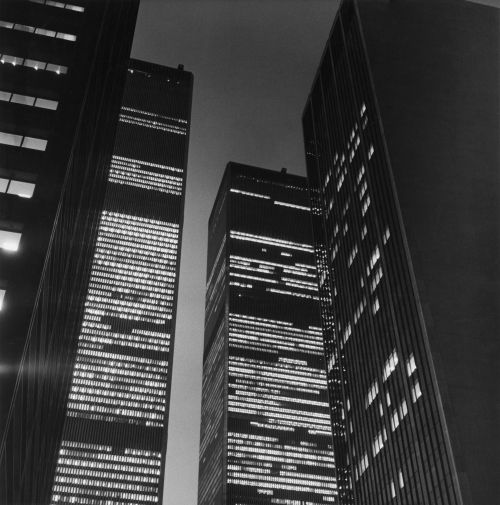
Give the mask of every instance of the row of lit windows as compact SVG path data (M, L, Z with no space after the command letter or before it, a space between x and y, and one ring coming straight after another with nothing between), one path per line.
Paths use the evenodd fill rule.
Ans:
M268 195L251 192L238 189L234 188L230 188L230 192L243 195L267 200L271 200L271 197ZM308 207L275 200L273 205L283 206L295 209L301 210L310 211L310 208Z
M282 247L286 249L299 250L307 252L312 253L314 252L313 247L308 244L297 243L295 242L259 235L236 231L230 231L230 237L238 240L247 241L268 245Z
M12 179L0 178L0 193L5 193L19 196L25 198L31 198L33 194L36 184Z
M23 105L32 106L45 109L56 110L58 106L58 102L56 101L42 98L24 95L12 93L0 90L0 101L4 101Z
M139 223L143 226L154 231L156 230L159 234L163 232L163 228L178 229L179 225L176 223L168 223L162 220L149 218L127 214L111 211L104 210L102 215L110 218L111 222L120 222L122 225L123 223L135 225L133 224ZM134 227L129 229L133 231Z
M128 423L136 423L148 426L157 426L162 427L164 415L163 413L158 414L153 412L146 412L142 410L133 410L129 408L122 408L105 406L97 404L91 396L83 402L77 401L69 401L67 405L68 409L67 415L82 418L90 418L115 421L119 418L127 418ZM108 418L100 417L91 416L93 412L100 414L109 414L113 416Z
M257 480L251 478L255 476L241 475L231 472L227 479L228 484L235 484L247 486L262 487L266 487L274 489L279 489L291 491L295 491L322 494L330 493L332 496L336 496L336 489L332 484L332 488L324 487L315 487L300 485L303 482L299 481L294 484L293 479L282 478L270 476L263 476Z
M119 114L119 121L125 123L157 130L162 131L173 133L180 135L186 135L187 133L185 129L172 125L163 124L156 121L147 120L124 114Z
M143 502L154 503L158 503L158 495L147 495L135 493L116 491L95 490L73 486L61 485L58 484L53 486L53 494L51 500L51 505L56 504L60 501L64 501L72 503L94 505L103 503L101 499L97 503L95 499L91 499L81 496L82 494L105 498L115 498L121 501L117 502L114 502L110 500L105 500L104 503L109 504L109 502L113 503L124 503L120 500L126 500L130 503ZM71 496L64 496L68 494Z
M8 22L0 20L0 27L10 29L32 33L39 35L71 41L76 41L77 38L76 35L67 33L59 32L54 31L43 28L20 24L16 23Z
M332 450L325 449L315 454L296 451L301 447L293 446L284 446L282 449L279 444L275 445L269 444L265 445L251 442L237 445L229 439L228 444L228 459L235 463L247 460L266 461L281 461L288 464L292 463L298 465L330 468L334 468L334 460ZM232 459L231 456L236 456L239 455L239 459ZM332 480L330 477L325 480ZM232 435L229 432L228 436Z
M313 355L317 355L317 351L321 352L321 348L317 344L317 338L308 339L305 335L303 339L301 334L285 333L280 332L258 331L262 328L253 329L244 326L232 325L230 332L230 345L234 339L232 338L242 341L254 342L256 344L264 343L266 342L274 345L294 348L309 349ZM287 338L281 338L281 335L285 335Z
M144 381L151 380L161 381L165 379L166 370L162 369L157 373L158 367L145 366L139 367L132 364L124 363L120 363L119 366L114 366L104 359L100 360L93 359L91 363L87 363L80 360L75 363L74 377L85 377L94 378L102 375L103 380L108 380L119 381L121 377L123 383L130 383L132 379L137 384L137 378L143 379Z
M240 387L247 386L256 391L268 392L269 387L279 388L283 392L290 391L292 392L303 393L320 396L322 390L318 388L312 389L306 384L299 384L284 380L280 381L276 379L272 380L262 377L265 380L260 380L243 375L237 377L233 376L232 379L236 387Z
M310 208L305 206L279 201L275 200L277 201L274 201L274 204L279 206L283 206L295 209L307 211L309 212L310 210Z
M135 387L131 386L129 390L125 391L120 391L115 388L111 389L108 384L104 384L104 387L100 387L99 383L87 386L74 385L70 394L70 398L77 398L76 394L93 395L101 401L105 402L109 400L113 403L119 402L121 398L130 401L134 399L149 405L149 407L159 410L165 405L166 401L163 390L146 389L139 387ZM128 406L137 406L134 404L128 404Z
M240 194L257 198L266 199L268 200L272 198L268 195L264 195L251 192L247 191L240 190L238 189L232 188L231 187L230 192Z
M69 3L65 3L57 1L51 0L28 0L31 2L54 7L61 8L78 12L84 12L84 7L77 5L76 5Z
M148 475L134 475L132 480L130 474L125 474L111 471L91 470L92 466L90 465L83 465L85 468L85 477L91 477L104 478L111 481L125 479L140 483L153 484L158 484L159 478L158 476L150 476L150 469L145 469L144 473ZM81 484L77 476L81 474L81 468L79 463L69 460L69 466L61 466L58 470L55 478L55 482ZM121 465L116 465L118 470L121 468L128 472L129 467ZM160 471L156 471L157 475L159 475ZM58 462L62 463L61 458Z
M139 170L143 167L149 167L158 168L163 170L167 170L175 172L182 173L184 169L161 164L150 162L148 161L135 159L113 154L112 159L115 162L119 161L125 163L134 168Z
M74 384L77 385L84 385L95 386L97 382L101 388L106 388L127 391L138 391L142 389L148 391L152 388L163 390L166 386L166 382L158 380L144 380L139 383L134 382L132 387L129 375L120 377L105 373L101 374L89 372L90 373L81 372L75 375Z
M137 367L143 365L150 365L150 367L145 367L155 370L160 370L169 363L163 359L159 360L140 356L136 356L125 354L119 354L111 352L101 352L81 348L78 352L78 357L83 359L91 357L95 357L103 361L105 360L110 366L117 365L123 367Z
M262 376L270 379L275 378L282 381L292 380L296 383L301 382L313 387L314 385L321 388L324 385L323 378L324 371L315 369L310 367L300 367L291 365L287 366L281 363L264 362L259 360L248 358L245 360L235 356L230 357L229 371L234 373L236 377L239 374L244 377L247 373L250 377L255 377Z
M18 65L23 66L37 70L44 70L56 73L57 74L66 74L68 70L68 67L61 65L46 62L37 60L23 58L5 54L1 54L0 57L0 63L4 64L6 63L10 64L14 66Z
M231 337L247 338L256 342L261 341L268 341L278 345L282 344L289 347L293 347L297 344L300 344L305 342L310 343L316 342L316 345L308 345L308 348L312 349L321 350L321 348L317 346L318 340L314 334L312 338L304 332L303 334L284 333L286 335L286 339L277 338L278 333L266 331L259 331L261 328L253 329L247 325L235 323L231 325Z
M294 327L294 324L288 321L285 321L270 319L242 314L234 313L230 313L229 316L230 321L239 322L243 324L248 324L248 327L258 326L275 329L280 334L288 335L290 332L295 333L308 335L317 337L318 342L322 341L322 330L318 327L309 325L307 329L299 328Z
M0 132L0 144L8 145L18 147L42 151L46 151L47 141L48 140L39 138L25 136L4 132Z
M83 406L89 406L91 411L96 407L103 405L107 408L112 409L111 412L121 415L123 413L131 411L131 409L142 409L148 418L162 419L161 415L150 417L151 411L165 412L165 406L157 403L159 398L154 402L150 402L150 398L154 397L129 394L129 395L124 394L120 395L116 393L109 394L108 392L104 391L105 396L82 394L75 392L77 388L75 386L69 395L69 399L72 400L74 405L80 404L84 404ZM88 388L89 390L98 391L98 388ZM140 401L129 401L134 398ZM74 408L82 409L82 405ZM139 411L139 415L143 414ZM136 414L133 414L136 418Z
M183 182L181 178L149 171L139 170L129 164L129 163L113 159L107 181L119 184L124 184L149 190L159 191L176 195L181 195Z
M145 466L159 467L161 455L160 452L143 450L131 449L125 448L122 454L112 454L113 447L103 445L63 440L61 444L61 448L59 452L59 456L65 456L72 457L74 461L82 461L93 460L126 463L133 465L142 470Z
M296 426L309 427L320 429L324 428L328 431L330 427L330 414L309 413L301 409L285 408L278 405L274 405L270 402L263 400L263 398L253 399L244 398L244 401L238 401L228 400L228 412L252 413L256 415L263 415L269 420L274 419L278 419L282 422L287 421L296 422Z
M311 354L319 357L322 356L321 351L317 351L314 347L306 344L294 343L289 344L285 342L276 343L274 339L262 337L255 337L243 335L233 334L229 345L230 348L237 348L253 350L260 350L271 354L278 355L280 350L283 351L289 351L294 350L300 352L306 349Z
M101 394L105 390L110 391L109 395L113 395L116 393L120 395L120 391L127 393L138 393L142 396L136 396L141 399L143 394L153 394L162 397L159 401L165 404L164 394L165 382L153 381L144 381L139 384L128 382L121 383L119 382L106 382L107 377L102 377L103 380L99 380L79 378L75 382L75 391L86 392L90 392L91 388L95 388L98 384L97 394ZM81 385L89 387L86 388L77 387Z
M169 334L162 335L168 340L164 341L161 339L154 339L142 337L135 337L132 335L115 332L111 333L101 330L97 330L82 330L81 336L81 340L95 343L104 344L122 345L135 348L153 350L161 352L168 352L169 348ZM84 321L82 325L83 326L87 323Z
M126 111L144 115L154 117L158 119L177 122L185 124L189 123L188 122L187 120L164 115L143 110L138 109L126 106L122 106L121 109Z

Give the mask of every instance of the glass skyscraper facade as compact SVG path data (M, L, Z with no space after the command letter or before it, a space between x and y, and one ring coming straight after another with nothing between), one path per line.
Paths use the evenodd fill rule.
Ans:
M64 417L62 412L69 382L77 323L82 311L82 292L88 276L86 263L95 239L97 212L102 203L105 174L108 170L139 1L59 2L44 0L5 0L0 6L0 371L0 503L48 503L53 471Z
M498 300L496 274L499 264L491 255L498 224L498 193L491 189L498 164L498 50L499 11L465 2L399 2L346 0L341 3L303 115L305 149L314 220L315 243L318 266L339 487L346 486L345 503L398 504L486 504L495 499L493 469L498 458L489 447L494 434L494 405L499 393L493 365L498 316L490 302ZM345 443L334 433L345 433Z
M103 208L98 224L97 237L67 404L66 417L53 485L51 503L162 503L164 461L165 457L183 214L192 87L192 74L131 59L122 102Z
M204 348L198 505L219 504L319 504L334 503L337 495L318 299L318 295L307 186L305 178L229 162L209 222L205 342Z

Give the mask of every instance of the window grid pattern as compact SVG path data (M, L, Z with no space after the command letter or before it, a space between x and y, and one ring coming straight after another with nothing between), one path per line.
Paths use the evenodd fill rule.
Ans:
M29 0L30 2L50 6L82 13L85 11L84 7L77 5L69 3L65 3L52 0Z
M439 413L436 387L431 376L432 365L425 347L425 332L420 319L408 261L405 255L404 236L391 183L391 179L360 31L360 26L354 2L345 0L331 35L304 117L308 173L314 184L324 235L322 240L331 273L332 306L335 315L336 335L329 350L331 363L341 358L340 369L345 375L342 391L329 388L334 403L336 394L344 402L347 445L346 465L351 474L350 483L356 500L377 504L396 503L459 503L454 479L451 459L445 436L444 421ZM403 293L398 300L394 294Z
M69 495L74 498L68 502L93 505L104 499L109 503L124 502L142 504L157 503L157 495L160 476L161 453L155 452L126 448L117 453L111 446L64 441L59 452L57 467L53 488L52 503L56 504L67 503Z
M101 218L86 302L67 414L73 416L112 421L118 421L162 427L165 409L165 395L170 334L167 330L172 313L179 225L112 212L104 211ZM126 321L131 329L126 332L119 324L120 320ZM158 355L154 358L141 355L152 351ZM109 320L118 321L113 325ZM130 354L131 349L138 353Z
M21 66L25 66L33 69L37 71L39 70L43 70L56 73L57 74L66 74L68 70L68 67L61 65L46 62L32 59L19 57L6 54L0 54L0 63L5 64L10 64L14 66L20 65Z
M120 113L112 158L110 163L104 205L100 215L72 378L66 409L66 419L55 479L52 488L52 503L108 503L161 503L165 452L164 435L168 421L171 351L173 346L179 265L181 222L185 175L185 158L172 155L172 151L186 148L188 122L182 118L183 140L178 143L179 134L141 122L124 121ZM155 87L158 77L153 71L147 74L129 71L121 111L127 110L130 117L157 116L147 110L150 103L155 106L170 92L167 83L159 89ZM187 116L190 85L183 90ZM144 99L144 87L159 100Z
M214 496L226 504L259 503L290 505L300 503L317 504L336 503L337 491L331 433L330 409L328 404L322 332L319 326L318 295L314 250L309 233L310 208L304 179L294 176L277 177L276 173L230 163L216 202L209 229L209 258L204 368L204 403L212 391L212 407L215 412L215 397L224 407L224 417L214 423L208 413L208 407L202 406L199 495L199 505L210 505ZM210 463L222 465L222 474L208 467L208 446L211 454L221 454ZM225 322L225 327L211 323L216 317Z
M47 37L60 39L69 41L73 42L77 40L76 35L62 32L57 32L53 30L49 30L44 28L27 25L0 20L0 28L12 29L18 31L20 31Z

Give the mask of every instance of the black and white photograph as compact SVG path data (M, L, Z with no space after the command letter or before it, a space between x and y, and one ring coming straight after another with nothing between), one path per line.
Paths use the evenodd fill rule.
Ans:
M4 0L0 2L0 505L496 505L500 497L500 0Z

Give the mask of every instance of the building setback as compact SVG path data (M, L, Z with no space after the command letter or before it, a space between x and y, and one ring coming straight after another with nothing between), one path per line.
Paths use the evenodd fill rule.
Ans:
M332 503L337 499L321 329L307 187L305 178L230 162L227 167L209 221L208 258L202 402L198 504L283 504L298 503L319 504Z
M345 0L338 11L303 117L307 167L315 216L316 242L323 308L333 319L333 330L325 334L328 372L340 380L329 390L337 420L345 418L346 443L337 452L338 473L348 475L354 503L401 504L486 505L495 502L499 463L497 427L499 388L495 367L498 360L499 253L498 232L499 200L498 182L499 94L499 10L462 1L389 2L381 0L361 1Z
M97 212L102 202L104 174L108 168L139 1L66 2L14 0L1 2L0 8L0 276L0 503L47 503L50 492L50 479L63 420L62 410L70 376L68 366L75 348L74 337L82 303L80 296L88 273L85 260L94 243Z
M180 258L192 89L192 73L134 60L130 61L103 206L98 225L97 241L92 263L66 411L66 416L53 485L51 503L124 503L162 503L164 471Z

